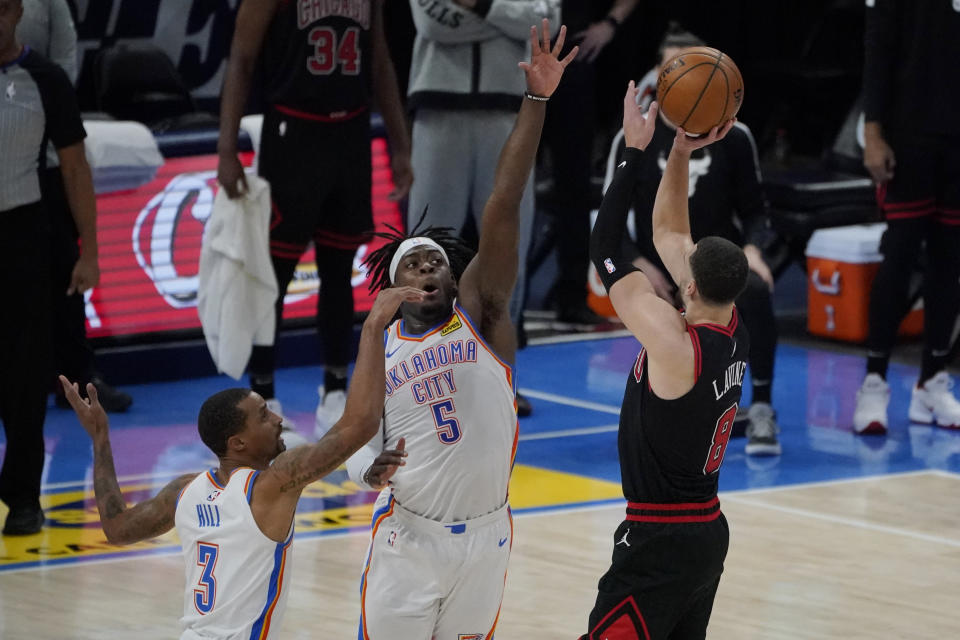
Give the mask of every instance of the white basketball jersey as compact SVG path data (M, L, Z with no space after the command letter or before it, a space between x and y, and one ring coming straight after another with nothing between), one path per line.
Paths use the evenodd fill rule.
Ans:
M276 638L286 604L291 564L292 525L286 542L278 543L265 536L255 522L249 503L258 470L242 467L233 471L226 487L220 485L213 470L200 475L185 487L178 501L175 516L176 529L182 545L186 577L181 640L220 639L263 639Z
M391 325L386 335L386 396L384 412L385 446L394 447L401 437L405 438L408 457L392 479L394 496L403 507L424 517L443 522L457 522L484 515L504 506L517 442L518 429L512 368L498 358L486 344L464 310L455 305L453 315L445 322L422 335L405 334L402 320Z

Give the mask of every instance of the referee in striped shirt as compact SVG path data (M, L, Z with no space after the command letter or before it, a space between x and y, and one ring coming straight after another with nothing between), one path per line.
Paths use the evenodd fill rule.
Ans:
M38 172L45 167L47 141L52 141L60 161L67 198L79 232L82 249L72 273L67 293L82 292L98 284L95 200L90 170L85 158L84 143L85 133L72 84L62 69L16 40L16 27L23 14L22 0L0 0L0 195L0 364L0 416L6 436L6 451L0 476L0 498L9 508L2 535L25 535L40 532L44 519L39 500L44 454L43 429L48 391L52 379L49 221L42 205Z

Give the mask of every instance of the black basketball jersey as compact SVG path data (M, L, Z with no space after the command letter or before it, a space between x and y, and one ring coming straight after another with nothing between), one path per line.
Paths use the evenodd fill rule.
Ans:
M628 380L621 411L618 444L624 495L631 503L668 503L705 501L716 497L719 471L738 408L749 349L749 337L734 308L730 325L709 324L689 325L687 329L694 348L696 381L692 389L680 398L665 401L654 394L649 383L646 350L641 349Z
M290 115L316 116L322 121L343 119L364 112L370 104L372 81L372 58L371 29L375 0L278 0L278 7L265 39L262 56L265 96L269 105L285 108Z

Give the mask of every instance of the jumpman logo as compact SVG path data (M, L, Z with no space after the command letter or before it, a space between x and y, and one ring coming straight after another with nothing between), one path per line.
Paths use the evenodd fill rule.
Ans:
M629 528L624 534L623 538L618 542L617 542L615 546L618 545L623 544L629 547L631 546L627 539L627 538L629 534Z

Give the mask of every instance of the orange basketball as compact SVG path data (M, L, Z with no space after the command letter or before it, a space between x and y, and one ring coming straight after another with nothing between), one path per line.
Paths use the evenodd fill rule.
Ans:
M717 49L699 46L687 48L668 60L663 66L657 81L657 99L662 114L671 124L681 127L690 134L698 135L707 133L715 126L721 125L735 116L742 103L744 87L741 73L731 58Z

